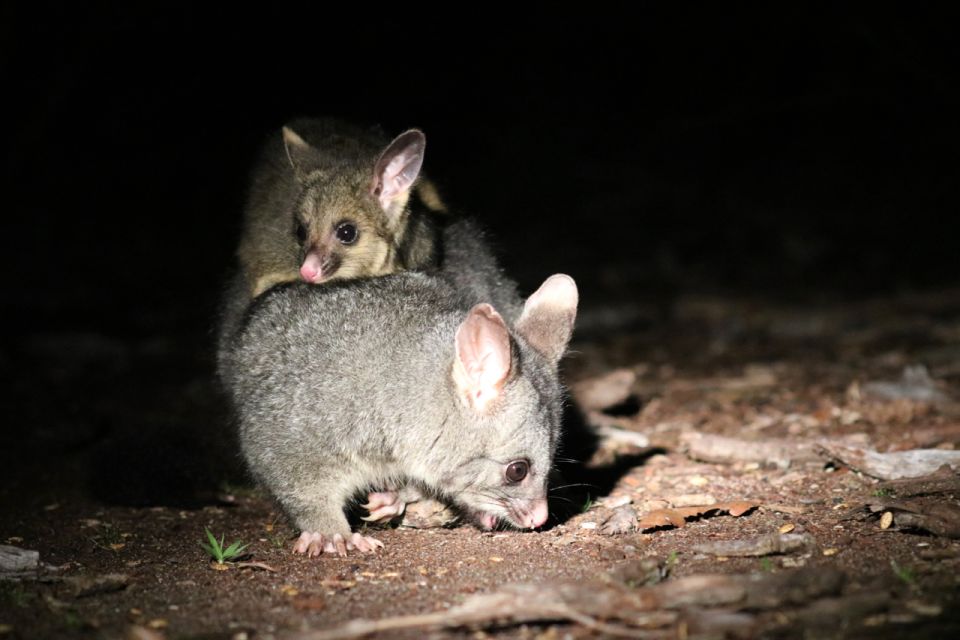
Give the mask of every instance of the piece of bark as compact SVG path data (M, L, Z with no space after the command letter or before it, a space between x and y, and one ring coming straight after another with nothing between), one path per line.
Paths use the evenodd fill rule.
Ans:
M787 614L791 625L800 628L809 627L839 629L846 627L852 622L858 621L872 614L887 610L891 602L891 595L887 592L864 592L836 598L827 598L817 601L795 614Z
M960 492L960 474L948 465L943 465L932 474L915 478L908 478L883 482L873 488L873 491L889 491L900 497L907 497L921 495L932 495L944 493Z
M80 598L123 590L128 586L130 579L126 574L106 574L94 576L77 576L64 578L63 583L69 588L71 597Z
M717 606L736 607L740 609L774 609L782 606L803 604L819 598L840 594L846 579L845 574L839 570L827 568L803 568L785 572L744 575L706 575L690 576L665 582L653 588L660 606L671 609L695 606Z
M638 515L636 510L632 505L628 504L614 509L611 515L603 521L600 529L601 533L608 535L612 535L632 532L637 530L638 526Z
M630 396L637 377L635 372L630 369L617 369L601 376L587 379L574 384L571 388L571 392L577 404L585 411L601 411L625 402Z
M864 383L861 388L864 394L887 400L905 399L936 404L948 402L950 398L946 394L939 390L923 364L905 367L900 379L894 382L878 381Z
M773 464L780 468L786 468L793 464L820 460L814 448L814 443L807 441L796 441L780 439L769 439L752 441L696 432L688 432L680 436L681 445L686 455L697 460L714 463L755 463Z
M708 610L690 609L684 613L684 622L690 636L698 636L703 635L710 638L756 638L757 624L756 616L742 612L723 610Z
M24 549L10 545L0 545L0 579L4 580L37 577L40 564L38 551Z
M811 567L775 573L766 573L741 576L749 585L743 607L747 609L776 609L786 606L797 606L826 597L840 595L846 583L846 575L842 570L826 567Z
M646 435L617 426L617 419L599 412L590 412L586 417L589 424L594 428L594 432L602 439L604 445L628 445L643 449L650 447L650 440Z
M786 554L812 547L816 541L808 534L786 534L775 533L743 540L723 540L704 543L692 546L692 551L720 556L745 557L757 557L778 554Z
M917 478L934 473L945 464L956 470L960 465L960 451L955 451L936 449L920 449L887 453L880 453L868 449L843 446L835 443L823 442L818 445L818 450L823 457L839 461L864 474L884 480L893 480L907 478Z

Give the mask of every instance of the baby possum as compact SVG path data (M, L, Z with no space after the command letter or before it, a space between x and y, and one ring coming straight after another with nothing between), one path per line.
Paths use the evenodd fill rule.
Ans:
M266 144L260 161L253 171L238 256L249 299L257 296L276 284L301 280L313 283L387 274L406 269L417 269L429 265L434 257L435 233L429 214L445 210L432 184L418 178L424 157L425 135L413 128L390 141L376 130L363 128L333 119L299 119L288 124ZM411 190L417 191L419 207L410 207Z
M557 366L572 333L578 297L574 281L566 275L552 275L523 303L516 320L508 323L492 305L468 301L445 279L435 274L407 272L382 277L335 282L319 288L299 282L273 288L255 300L243 324L224 346L222 376L236 408L243 454L255 476L272 492L302 532L293 551L313 556L325 553L370 552L383 545L377 539L351 531L343 508L354 495L370 493L374 517L388 515L393 502L408 489L452 502L485 529L502 522L521 528L536 528L547 520L547 481L559 437L562 395Z

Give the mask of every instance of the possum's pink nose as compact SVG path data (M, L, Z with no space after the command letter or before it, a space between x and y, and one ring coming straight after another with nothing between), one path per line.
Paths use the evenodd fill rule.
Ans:
M523 522L524 526L528 528L536 528L544 524L548 517L548 504L546 498L542 498L533 502L530 509L525 515Z
M305 258L300 268L300 275L304 281L312 283L318 283L323 279L322 262L319 255L314 251L310 251Z

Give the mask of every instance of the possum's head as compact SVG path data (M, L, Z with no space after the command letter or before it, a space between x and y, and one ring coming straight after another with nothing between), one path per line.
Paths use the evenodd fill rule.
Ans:
M488 303L474 306L456 332L452 385L462 420L460 443L438 482L441 489L463 508L484 528L491 528L503 521L519 528L537 528L547 520L547 482L559 438L562 407L562 393L557 366L572 333L578 299L577 286L569 276L559 274L549 277L526 302L512 334L499 314Z
M287 156L303 189L294 208L292 232L299 246L299 270L302 280L313 283L392 273L402 268L399 248L409 217L407 202L423 162L426 136L418 130L410 130L397 137L377 155L366 153L366 149L356 148L355 153L335 154L312 147L292 129L284 127L283 135Z

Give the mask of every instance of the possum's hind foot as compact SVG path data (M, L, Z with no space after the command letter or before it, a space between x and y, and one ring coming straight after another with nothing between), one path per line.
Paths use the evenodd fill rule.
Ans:
M384 491L382 492L372 492L368 494L367 503L360 506L369 511L369 515L361 518L363 520L369 522L381 522L386 521L403 514L407 503L401 498L400 492L396 491Z

